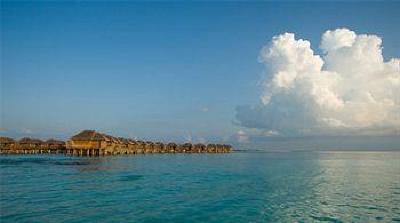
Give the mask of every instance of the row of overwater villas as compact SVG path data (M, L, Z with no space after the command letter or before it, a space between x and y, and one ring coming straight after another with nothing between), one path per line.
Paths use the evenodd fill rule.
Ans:
M8 137L0 137L0 154L29 154L52 153L61 153L66 150L66 145L64 141L57 140L51 139L44 141L37 139L25 137L19 140L18 141Z
M97 132L93 130L85 130L72 137L69 141L65 142L51 139L52 140L42 141L37 139L23 138L18 141L5 137L0 137L0 153L7 154L11 154L15 153L20 154L51 153L64 153L68 155L89 156L114 155L119 154L132 154L155 153L225 153L229 152L233 149L230 145L222 144L195 144L187 143L183 144L169 143L165 144L160 142L139 141L120 137L115 137Z

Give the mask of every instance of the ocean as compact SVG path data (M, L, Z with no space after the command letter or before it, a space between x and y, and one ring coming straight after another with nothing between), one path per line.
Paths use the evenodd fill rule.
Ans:
M0 156L0 222L175 222L311 222L400 222L400 152L235 152L228 154L161 154L88 158L57 155L18 155Z

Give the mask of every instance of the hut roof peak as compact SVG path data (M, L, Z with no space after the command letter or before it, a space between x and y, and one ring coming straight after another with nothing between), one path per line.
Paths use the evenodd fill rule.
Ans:
M103 134L99 133L94 130L84 130L79 133L78 134L71 137L72 140L91 140L98 141L107 140L107 137Z
M44 143L49 144L63 144L66 142L59 140L53 139L49 139Z
M24 137L20 139L19 142L22 143L42 143L42 140L34 138Z
M15 140L13 138L0 136L0 142L3 143L8 143L15 142Z

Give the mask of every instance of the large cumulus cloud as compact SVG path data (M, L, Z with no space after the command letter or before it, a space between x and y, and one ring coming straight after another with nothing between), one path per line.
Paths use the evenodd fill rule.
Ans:
M338 29L331 31L326 31L322 36L320 47L324 55L316 55L311 48L309 41L295 38L294 33L286 33L274 37L270 43L261 50L259 60L266 65L266 73L262 81L262 92L260 96L260 104L252 106L238 106L236 116L236 122L241 126L258 129L265 131L276 131L282 134L318 135L323 134L399 134L400 124L400 59L396 58L385 61L382 55L382 39L375 35L357 34L349 29Z

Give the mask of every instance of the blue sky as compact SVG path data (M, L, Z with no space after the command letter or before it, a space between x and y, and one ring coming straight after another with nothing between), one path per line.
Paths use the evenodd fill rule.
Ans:
M149 139L172 140L184 140L191 137L195 140L204 141L229 139L244 127L234 123L237 106L258 104L260 100L260 77L264 71L264 65L258 62L260 51L274 36L286 32L294 32L296 37L309 40L316 53L320 54L319 45L322 33L329 29L346 27L358 33L373 33L383 38L384 59L400 57L399 3L361 2L304 3L300 2L230 3L149 3L115 2L15 2L1 1L1 127L4 134L17 137L26 134L39 137L52 137L65 138L82 129L95 129L117 135Z

